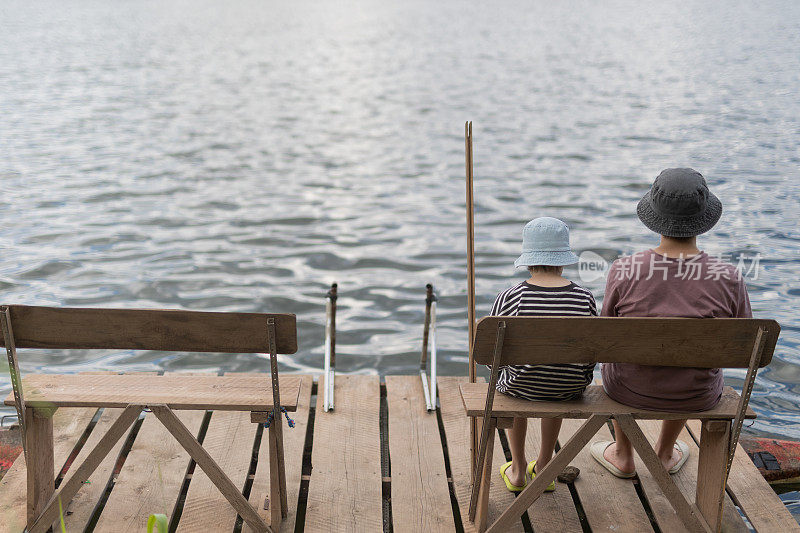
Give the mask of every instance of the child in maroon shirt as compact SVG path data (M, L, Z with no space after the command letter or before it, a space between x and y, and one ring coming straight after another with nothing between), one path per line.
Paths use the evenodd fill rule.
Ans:
M722 204L708 189L703 176L691 169L667 169L657 177L652 187L639 203L636 213L646 226L661 235L659 247L614 261L608 274L602 316L717 318L722 317L751 317L751 309L744 281L734 266L711 257L697 248L696 236L710 230L721 216ZM624 404L643 409L692 412L710 409L719 401L724 383L721 369L685 368L614 363L602 365L603 386L610 397ZM591 448L593 457L616 476L625 478L634 477L635 470L631 443L614 421L616 441L594 443ZM688 458L689 447L677 438L686 420L669 420L664 422L655 450L667 472L676 473Z

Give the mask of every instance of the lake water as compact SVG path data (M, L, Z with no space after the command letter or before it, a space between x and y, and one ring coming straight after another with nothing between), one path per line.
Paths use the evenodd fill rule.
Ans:
M705 250L737 259L760 257L758 277L747 277L755 315L779 320L783 329L773 364L760 373L752 402L760 417L750 430L800 439L800 326L796 317L800 298L800 148L800 4L793 2L596 3L416 1L305 2L178 0L38 2L7 0L0 5L0 285L3 303L288 312L298 314L299 355L280 358L283 371L321 371L325 292L333 280L340 285L337 368L342 372L414 373L418 365L426 283L434 283L440 298L438 339L442 374L465 374L467 336L463 121L474 120L478 315L486 314L496 293L524 276L513 269L524 221L539 215L559 216L571 226L576 251L593 250L608 259L656 245L657 239L635 218L635 205L662 167L691 166L701 171L726 207L721 222L699 242ZM22 370L73 373L98 369L267 371L263 357L115 351L61 353L22 351ZM604 283L600 278L587 284L601 300ZM745 373L730 371L728 383L739 386ZM0 393L11 390L7 373L1 372Z

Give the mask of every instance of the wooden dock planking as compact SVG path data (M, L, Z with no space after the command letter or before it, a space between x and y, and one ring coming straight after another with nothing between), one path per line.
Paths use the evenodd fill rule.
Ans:
M606 531L640 533L646 531L654 531L631 480L626 480L615 477L592 458L589 449L590 444L599 440L606 441L613 440L608 425L604 425L570 464L580 469L580 475L574 485L592 531L597 532ZM564 444L580 427L585 420L573 419L564 419L558 442Z
M76 494L69 504L64 506L64 520L67 531L78 530L86 526L105 491L107 485L110 480L120 452L133 427L133 425L110 451L87 481ZM73 462L73 466L80 466L86 457L122 413L125 409L105 408L83 447ZM142 372L137 375L156 375L156 372Z
M651 474L637 454L634 454L637 473L643 490L650 504L654 516L662 531L679 532L687 530ZM685 428L678 437L689 445L690 453L688 460L677 474L670 475L673 480L689 502L694 502L695 498L697 483L699 448ZM748 529L729 497L727 495L723 515L722 530L726 532L747 532ZM641 420L637 422L650 443L654 445L660 432L661 422L654 420Z
M556 481L556 491L550 493L544 492L528 510L529 518L534 531L550 531L573 532L581 531L582 527L571 494L567 485ZM535 460L539 452L541 441L541 428L539 419L529 419L527 432L525 449L528 461Z
M171 517L190 462L189 455L152 413L147 413L98 522L95 531L102 532L142 531L150 514L161 513ZM184 410L175 413L193 434L198 435L206 411Z
M385 376L388 408L388 433L391 468L391 495L393 523L393 530L398 533L434 532L455 532L455 526L445 468L444 458L436 413L427 411L420 376Z
M380 438L380 390L377 376L338 376L336 410L325 414L317 401L305 531L379 531L383 528ZM456 527L447 486L442 446L435 414L426 412L418 375L386 377L393 528L397 531L454 531ZM148 515L155 512L172 513L185 477L189 456L151 413L147 415L94 531L142 531ZM587 447L571 463L582 471L575 485L592 531L647 531L652 529L632 482L614 478L592 459ZM745 524L731 502L737 502L758 532L800 531L800 527L739 446L729 481L723 525L724 531L745 531ZM470 490L468 449L469 425L458 388L467 377L439 377L439 394L454 487L465 532L475 532L475 526L466 519ZM257 425L249 422L249 413L217 412L212 415L203 445L238 486L244 487ZM196 467L178 527L178 531L231 531L237 514L200 469ZM296 428L284 430L289 513L281 531L294 531L313 377L301 376ZM542 495L527 511L535 531L578 532L582 529L568 488L559 482L555 493ZM0 533L20 533L24 528L26 475L24 457L20 456L0 484ZM79 530L92 514L116 462L121 440L70 504L66 518L68 531ZM54 417L55 469L59 471L96 412L95 408L60 408ZM686 531L637 456L640 483L661 531ZM674 478L679 488L693 500L696 480L698 450L692 435L699 436L700 422L691 420L681 436L693 451L688 463ZM261 442L250 500L264 518L270 514L262 508L269 489L269 463L266 437ZM489 519L491 523L514 499L496 474L492 476ZM106 408L75 461L77 466L119 413ZM539 444L539 421L531 418L525 447L530 459L536 458ZM204 415L204 411L176 411L196 435ZM660 421L637 421L651 443L657 436ZM565 419L560 439L563 443L583 421ZM499 438L495 436L494 471L505 461ZM592 441L612 439L605 425ZM517 520L512 531L523 531L522 522Z
M477 531L476 526L467 519L471 492L471 480L469 452L470 426L469 420L465 415L464 407L459 390L460 384L468 382L468 377L453 377L439 376L438 385L441 414L446 436L452 477L463 526L465 532L470 533ZM514 501L514 496L497 477L491 483L489 501L488 520L490 524ZM500 441L496 434L493 459L493 469L497 470L506 461ZM509 531L523 532L524 528L520 519Z
M754 528L759 532L770 533L774 531L787 532L800 532L800 526L797 521L783 504L755 466L741 445L738 445L727 484L728 492L743 511ZM688 420L687 427L693 438L699 440L701 426L698 420Z
M257 428L257 424L251 422L249 411L213 411L202 445L228 476L237 488L243 491L249 470ZM236 521L237 513L201 468L196 467L189 486L180 521L176 529L177 533L189 533L197 531L233 531ZM263 373L262 378L265 387L271 386L269 376ZM225 376L241 375L229 373Z
M323 408L323 394L318 394L313 437L312 466L305 522L305 531L381 531L383 526L380 427L380 380L379 376L343 375L337 377L335 383L335 410L324 413ZM318 391L324 386L324 378L319 379Z
M301 387L299 395L297 411L292 415L295 422L295 428L285 427L283 433L286 477L287 481L287 516L281 525L281 531L289 532L294 531L297 517L297 506L301 482L303 456L305 439L308 425L313 376L304 374L301 378ZM258 453L258 458L255 475L251 489L249 500L265 521L269 521L269 511L264 509L265 499L269 496L270 478L270 468L268 438L267 430L264 430ZM248 524L244 523L242 531L248 533L253 531Z

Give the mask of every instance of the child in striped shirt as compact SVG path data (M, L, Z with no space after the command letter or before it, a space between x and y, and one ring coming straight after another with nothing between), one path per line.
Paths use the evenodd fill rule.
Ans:
M500 293L493 304L491 316L597 316L596 303L590 291L562 277L563 266L578 262L578 258L569 248L569 229L563 221L549 217L541 217L528 222L523 231L523 253L515 262L516 267L526 266L530 273L530 278ZM496 390L508 395L529 400L559 401L578 398L592 381L594 363L584 364L512 365L500 367ZM509 444L513 460L501 466L500 474L508 489L513 492L520 492L527 484L527 477L535 477L536 468L540 470L551 460L562 421L556 418L541 418L541 432L542 440L537 460L526 463L524 446L528 419L516 417L509 433ZM554 482L546 490L555 490Z

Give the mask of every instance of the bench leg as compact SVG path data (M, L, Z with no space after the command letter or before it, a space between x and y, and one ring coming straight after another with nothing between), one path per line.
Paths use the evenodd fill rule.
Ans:
M65 507L71 501L82 485L92 474L114 446L138 417L143 407L134 405L127 407L87 456L82 464L73 466L70 471L70 476L61 483L58 491L53 494L33 524L29 523L29 533L46 533L53 523L58 521L59 499Z
M281 420L273 421L268 429L269 447L270 473L269 501L270 523L273 530L278 533L282 520L287 512L282 503L284 499L281 494L280 484L281 474L280 470L283 465L279 464L278 447L278 432L280 429Z
M710 529L696 505L690 504L664 468L659 458L632 415L627 414L614 416L620 427L632 444L634 449L650 472L664 495L667 499L688 530L693 533L710 533Z
M506 509L488 529L488 533L502 533L508 531L521 516L541 495L545 489L580 451L605 423L610 416L606 414L595 414L590 417L559 451L536 477L516 498L512 504Z
M479 490L475 521L477 531L481 533L486 530L488 518L488 507L492 473L492 466L493 450L496 437L495 431L496 423L496 418L491 418L489 423L490 427L489 437L486 444L484 464L481 477L478 481L480 483Z
M240 488L236 487L227 475L168 406L164 405L150 405L153 413L189 454L231 505L249 526L258 533L273 532L272 528L266 524L257 512L243 496Z
M704 420L702 424L698 468L698 476L696 496L696 504L713 531L719 532L721 528L726 477L726 472L731 430L731 422L727 420Z
M52 417L55 410L41 410L27 407L26 412L27 427L26 432L27 500L27 523L29 527L33 525L46 506L53 494L55 489L54 468L53 427Z

